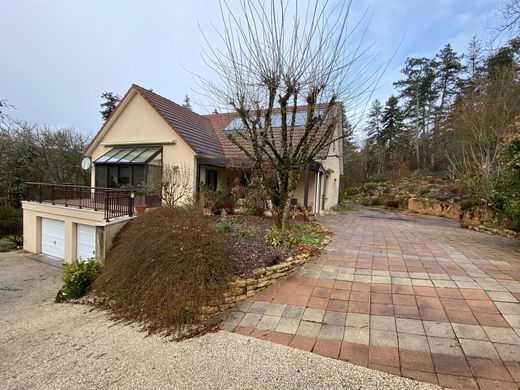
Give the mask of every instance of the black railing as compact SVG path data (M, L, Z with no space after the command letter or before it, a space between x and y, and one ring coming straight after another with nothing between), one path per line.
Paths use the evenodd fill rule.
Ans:
M88 209L92 209L96 211L104 211L106 222L111 218L127 215L133 216L134 200L131 191L117 189L92 187L64 184L56 184L29 182L26 185L26 200L35 202L57 204L61 205Z

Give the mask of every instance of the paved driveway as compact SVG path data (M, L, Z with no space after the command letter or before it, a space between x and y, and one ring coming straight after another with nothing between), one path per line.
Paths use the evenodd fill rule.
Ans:
M176 343L157 336L148 337L135 326L114 323L103 313L82 305L54 304L53 300L60 285L60 269L36 261L20 254L0 253L0 389L108 389L112 388L135 389L284 389L331 388L380 389L389 388L412 389L433 389L433 386L402 378L268 342L223 331Z
M459 228L457 224L445 219L372 209L361 210L326 217L321 221L336 234L323 255L309 262L290 278L271 286L251 299L241 303L228 317L224 326L237 332L271 340L323 355L407 377L451 387L509 388L517 389L520 381L520 243L516 241Z

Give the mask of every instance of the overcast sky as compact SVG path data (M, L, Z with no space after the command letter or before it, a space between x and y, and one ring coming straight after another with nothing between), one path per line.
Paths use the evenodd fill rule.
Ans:
M203 96L187 69L200 75L209 72L201 59L201 52L205 43L199 28L211 32L211 23L218 24L218 0L151 0L147 1L127 0L0 0L0 23L3 32L0 62L0 99L5 99L17 108L10 113L13 117L54 126L72 126L86 134L94 134L102 124L99 112L100 95L105 89L123 95L133 82L178 102L187 94L191 97L195 112L206 113L212 111L211 103ZM489 34L487 28L497 25L500 0L383 0L365 1L353 0L354 15L359 15L368 8L373 14L367 37L373 44L381 61L391 61L375 95L384 101L392 92L392 82L400 78L399 72L407 56L432 56L449 41L457 51L464 52L472 35L485 39Z

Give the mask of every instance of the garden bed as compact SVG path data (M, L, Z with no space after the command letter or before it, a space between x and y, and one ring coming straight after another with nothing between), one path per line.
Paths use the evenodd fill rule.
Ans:
M214 315L228 309L236 303L253 295L307 260L310 256L317 254L326 240L327 233L317 224L310 222L299 223L292 220L286 231L280 232L272 228L272 219L262 217L233 215L221 216L203 215L195 210L163 207L146 213L127 223L117 236L100 272L93 283L91 293L75 302L91 303L110 311L115 319L141 323L149 333L164 332L178 339L187 337L212 329L218 321ZM65 274L71 274L70 281L84 280L82 270L67 268ZM65 286L65 292L75 286Z

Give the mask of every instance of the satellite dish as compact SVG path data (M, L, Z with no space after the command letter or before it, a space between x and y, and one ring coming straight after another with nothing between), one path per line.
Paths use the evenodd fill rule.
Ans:
M81 168L85 170L86 170L90 169L92 165L91 158L88 156L84 156L81 162Z

